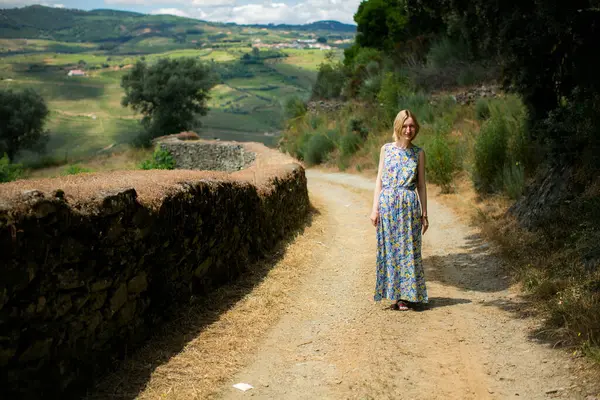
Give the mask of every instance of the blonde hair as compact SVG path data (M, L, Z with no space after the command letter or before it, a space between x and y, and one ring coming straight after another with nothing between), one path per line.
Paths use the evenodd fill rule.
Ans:
M397 141L399 137L399 134L401 131L405 121L411 117L415 125L415 137L419 132L420 126L416 117L411 111L405 109L400 111L397 115L394 121L393 130L393 137L394 141Z

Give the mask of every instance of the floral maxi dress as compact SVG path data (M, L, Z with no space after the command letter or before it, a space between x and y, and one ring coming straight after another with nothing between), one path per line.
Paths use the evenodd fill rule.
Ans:
M382 189L378 198L379 219L377 229L377 278L374 300L379 301L383 298L395 301L400 300L412 302L427 303L428 300L421 254L421 208L416 190L417 184L417 169L419 153L421 149L415 146L407 149L400 148L393 143L384 145L384 161L382 175Z

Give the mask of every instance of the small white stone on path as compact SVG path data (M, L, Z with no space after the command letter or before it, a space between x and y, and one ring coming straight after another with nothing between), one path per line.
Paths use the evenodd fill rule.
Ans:
M244 392L253 388L254 387L246 383L236 383L238 384L234 384L233 387Z

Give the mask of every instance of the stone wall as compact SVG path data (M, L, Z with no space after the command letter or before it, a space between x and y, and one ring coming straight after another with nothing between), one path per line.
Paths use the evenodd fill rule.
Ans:
M482 98L492 99L498 97L500 92L500 88L496 85L483 85L481 86L472 88L468 90L457 93L453 96L458 104L464 105L467 104L471 104Z
M187 301L192 293L202 292L230 280L275 246L282 237L296 229L305 218L309 208L305 174L299 165L290 163L271 168L260 182L256 181L257 171L225 179L206 178L190 179L192 171L134 171L129 174L138 187L114 188L110 176L91 174L74 182L64 178L36 182L43 189L20 191L26 183L20 182L0 185L0 344L0 398L72 398L78 396L97 377L133 348L141 344L164 317L170 306ZM86 194L84 185L100 181L100 188L93 197ZM156 182L162 182L167 187L151 198ZM80 197L74 198L68 193L82 190Z
M253 152L246 150L244 146L240 144L224 143L188 140L184 141L179 140L175 137L171 137L158 142L159 146L169 151L175 160L177 169L188 169L232 172L246 168L254 162L255 156Z

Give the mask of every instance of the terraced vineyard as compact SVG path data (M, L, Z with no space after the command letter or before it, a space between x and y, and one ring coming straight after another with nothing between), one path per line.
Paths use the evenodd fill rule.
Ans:
M224 49L177 50L138 56L108 55L94 50L73 54L41 52L7 55L0 57L0 88L20 90L30 88L39 92L47 100L51 113L47 126L51 133L48 145L49 158L75 160L90 157L110 145L114 149L127 144L138 134L141 128L138 121L141 117L120 104L123 91L120 85L121 78L130 66L142 57L149 63L161 57L196 57L214 64L216 71L229 63L236 63L249 48L231 48ZM269 145L275 144L282 121L282 105L289 96L308 97L311 85L315 78L318 64L324 60L325 52L318 50L305 50L299 51L281 50L291 56L275 62L243 66L246 76L224 79L213 89L209 103L211 110L203 120L199 132L203 137L230 140L248 140L259 141ZM18 161L31 164L38 158L35 154L24 152ZM79 67L86 71L87 77L67 76L68 70ZM22 41L4 39L3 43L23 49ZM34 48L39 48L39 41L33 43Z
M252 53L252 46L257 43L267 47L274 44L321 37L331 41L352 38L355 33L305 29L299 26L296 30L219 24L168 16L144 16L132 13L75 12L66 28L58 25L54 31L29 29L20 30L32 38L10 38L17 34L5 26L0 32L0 88L19 90L31 88L43 95L51 111L47 126L50 136L45 160L33 153L23 152L16 161L30 166L84 160L109 148L113 151L125 148L139 134L141 116L120 105L124 93L120 85L121 78L138 59L151 63L161 58L195 57L212 64L220 79L211 94L209 114L201 119L202 126L196 130L205 138L260 141L268 145L276 144L283 119L282 105L289 96L308 97L320 63L324 60L327 52L320 49L261 49L259 62L243 62L244 55ZM29 10L30 14L65 12L35 6L20 9L21 14L11 10L0 10L0 14L6 14L23 24L37 20L22 10ZM84 20L93 17L95 23L122 22L121 38L110 30L102 40L97 30L89 31ZM94 41L66 41L65 29L75 29L82 38L91 37ZM82 77L68 76L68 70L83 69L87 75ZM330 49L341 59L344 45ZM48 32L54 32L52 38L42 38Z

